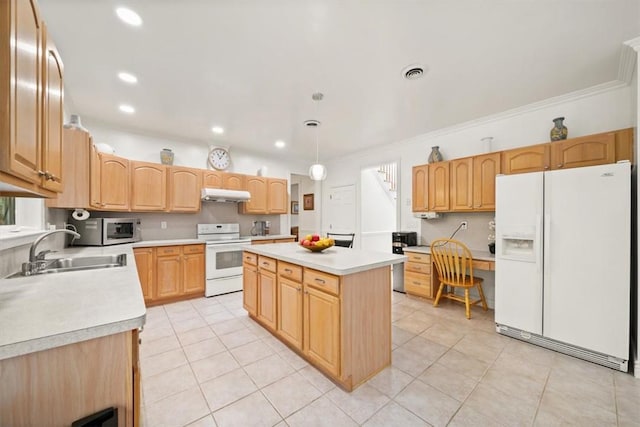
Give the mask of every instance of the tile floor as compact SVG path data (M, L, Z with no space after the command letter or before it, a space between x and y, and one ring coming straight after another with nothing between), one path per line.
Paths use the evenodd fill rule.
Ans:
M474 307L471 320L465 320L463 306L450 301L434 309L430 302L393 292L393 361L391 366L351 393L344 392L249 318L242 306L242 293L191 300L148 309L141 350L143 408L141 421L144 427L177 426L371 426L517 426L521 425L640 426L640 381L629 375L498 335L494 332L493 314Z

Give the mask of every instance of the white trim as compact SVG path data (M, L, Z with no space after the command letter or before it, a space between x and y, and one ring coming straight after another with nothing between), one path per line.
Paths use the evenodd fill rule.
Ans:
M640 37L635 37L637 38L634 38L624 42L623 45L629 46L630 47L637 51L640 51Z
M623 43L619 64L618 73L618 80L627 83L625 84L630 84L634 73L636 61L638 56L636 52L640 49L640 38Z

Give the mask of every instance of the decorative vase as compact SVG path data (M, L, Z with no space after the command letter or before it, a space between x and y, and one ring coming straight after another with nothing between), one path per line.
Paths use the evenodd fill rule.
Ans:
M430 163L439 162L443 160L443 157L439 150L439 146L433 146L430 154L428 158L428 163Z
M171 149L166 149L161 150L160 155L161 163L164 165L173 165L174 155L174 154Z
M563 123L564 117L560 117L553 119L555 126L551 129L550 134L551 141L555 141L562 140L566 139L568 134L568 129Z

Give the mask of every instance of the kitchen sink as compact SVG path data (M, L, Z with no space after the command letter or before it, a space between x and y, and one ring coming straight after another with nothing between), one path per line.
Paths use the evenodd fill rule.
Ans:
M35 275L65 272L108 268L121 267L126 265L126 254L121 254L117 255L109 255L84 257L66 258L50 259L42 261L42 267L39 267L36 271L30 274ZM6 277L8 278L21 277L26 276L22 271Z

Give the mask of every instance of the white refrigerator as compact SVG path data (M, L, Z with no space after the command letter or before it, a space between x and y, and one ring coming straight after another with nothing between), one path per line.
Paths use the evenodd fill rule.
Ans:
M500 333L623 371L628 371L630 324L631 175L630 162L614 164L516 175L499 175L496 179L496 228L495 315L496 329Z

